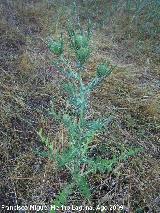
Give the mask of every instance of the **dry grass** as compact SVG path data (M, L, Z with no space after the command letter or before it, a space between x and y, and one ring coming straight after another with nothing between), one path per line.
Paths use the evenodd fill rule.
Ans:
M61 107L62 102L56 82L54 69L50 69L50 63L54 58L47 49L44 41L51 32L56 38L60 26L65 26L65 21L69 15L70 9L63 13L63 8L55 5L41 4L37 1L33 6L27 4L23 7L15 3L15 14L20 23L18 29L3 17L1 24L1 42L2 46L0 79L1 97L0 116L1 122L0 165L1 173L0 178L1 196L0 205L14 205L16 201L20 204L40 204L49 203L57 194L59 190L69 177L66 171L59 173L56 168L56 164L44 157L37 156L33 151L38 150L45 150L35 132L40 128L44 128L45 133L49 135L56 147L63 149L67 142L65 130L57 125L47 114L47 110L50 106L51 96L57 96L59 100L56 107ZM139 146L144 148L144 153L121 164L111 173L102 175L98 174L90 177L90 185L93 190L93 196L92 205L99 203L103 205L109 205L117 203L125 206L125 212L136 212L136 209L142 209L146 212L159 212L159 196L158 192L159 166L159 122L160 118L159 73L158 55L156 51L157 40L148 36L139 38L138 31L129 29L125 15L120 20L117 16L106 26L99 30L95 27L92 43L94 50L88 66L87 78L93 76L97 63L107 59L112 65L117 65L111 77L106 80L104 84L93 93L92 101L94 113L103 115L114 111L115 119L111 129L97 136L95 143L96 148L95 153L105 156L109 153L114 153L123 147ZM70 203L80 204L84 203L83 198L77 199L79 195L75 194L70 197Z

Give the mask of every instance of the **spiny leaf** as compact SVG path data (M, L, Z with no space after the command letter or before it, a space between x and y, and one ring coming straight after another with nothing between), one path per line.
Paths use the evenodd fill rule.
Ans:
M60 121L62 116L60 112L56 112L55 109L54 103L53 100L49 103L51 103L51 109L49 111L49 115L52 115L56 120Z
M130 157L134 156L139 153L143 151L143 148L131 148L133 149L126 150L123 152L119 158L119 160L126 160Z
M36 149L32 151L34 152L34 153L41 157L45 157L43 158L49 157L49 153L45 151L41 151L38 149Z
M90 190L89 185L86 178L85 177L80 175L76 175L75 178L75 180L80 191L85 198L89 199L91 195L91 194Z
M53 61L52 66L54 66L54 68L55 68L62 74L69 79L71 79L72 78L77 80L78 78L78 77L77 73L70 69L65 68L67 69L65 69L60 66L60 63L62 62L57 61L55 62L54 63Z
M96 87L97 86L99 85L100 81L100 79L96 76L88 85L87 87L88 93L92 92Z
M47 147L49 143L49 138L42 135L42 128L40 128L40 129L37 133L41 139L42 144L43 142Z
M65 83L63 86L64 91L66 91L69 95L74 96L76 93L77 89L75 85L73 83L69 82L70 83Z
M83 132L85 133L84 136L85 137L89 137L96 133L106 126L111 122L112 118L112 116L107 117L109 118L101 118L100 120L100 118L96 120L88 121L87 120L84 124L84 128L87 130Z
M118 159L114 158L110 160L98 158L94 160L89 162L88 169L89 171L90 169L91 173L96 173L98 171L102 173L106 172L107 171L109 172L110 171L114 168L113 167L117 161L117 160Z
M72 192L72 190L73 184L68 184L68 185L63 188L63 189L57 197L53 202L53 204L56 208L60 208L61 206L66 204L67 202L68 197ZM53 208L50 213L56 213L56 212Z
M63 167L67 164L72 163L70 162L74 161L74 160L77 155L77 150L75 149L69 148L63 151L63 152L59 154L57 152L57 161L59 166L62 167Z

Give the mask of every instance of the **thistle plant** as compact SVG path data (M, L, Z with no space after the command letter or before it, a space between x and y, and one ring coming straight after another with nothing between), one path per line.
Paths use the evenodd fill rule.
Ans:
M49 149L47 154L49 158L57 162L58 168L60 170L66 169L70 175L71 179L53 202L57 209L59 208L67 202L68 197L74 190L78 190L85 199L90 200L91 198L91 193L88 181L89 175L94 174L98 172L102 173L112 171L113 167L119 162L126 159L130 156L134 155L138 150L128 150L122 153L118 157L114 156L110 159L101 159L99 156L95 157L90 157L90 150L92 146L95 135L107 127L113 119L113 115L96 119L88 119L88 117L90 106L90 98L93 90L95 90L111 73L114 67L103 62L97 66L95 77L87 83L85 83L83 78L86 67L86 64L91 53L90 41L91 39L91 29L89 26L87 33L77 31L69 27L67 31L70 45L75 54L75 59L76 63L74 69L73 69L69 60L64 57L64 41L62 37L57 41L49 43L48 47L52 53L59 57L52 64L60 73L66 79L61 82L62 89L61 90L65 95L66 99L65 99L67 108L57 111L53 100L51 103L50 115L67 129L68 137L68 146L62 150L54 150L53 146L49 138L45 136L41 128L38 133L44 145ZM51 213L57 212L52 208ZM45 156L44 152L42 156Z

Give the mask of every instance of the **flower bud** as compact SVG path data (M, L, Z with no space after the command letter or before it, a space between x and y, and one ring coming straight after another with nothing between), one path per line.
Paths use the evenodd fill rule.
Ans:
M61 55L63 52L63 42L61 41L56 41L54 42L49 44L48 46L51 52L52 52L57 55Z
M86 48L82 47L76 51L76 54L77 58L81 64L84 64L85 62L88 58L90 54L90 52L89 48Z
M88 45L88 38L82 35L75 35L75 46L78 50L79 49L82 47L87 47Z
M106 66L108 65L104 63L99 65L98 66L96 72L97 72L97 76L100 77L100 78L105 76L105 77L109 75L111 73L111 69L108 68L110 67Z

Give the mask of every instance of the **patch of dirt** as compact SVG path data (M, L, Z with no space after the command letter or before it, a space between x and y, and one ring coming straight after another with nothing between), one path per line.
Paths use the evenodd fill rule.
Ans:
M46 158L46 147L42 144L36 132L42 127L45 134L49 136L55 145L61 149L60 138L61 134L59 125L49 116L47 111L50 106L51 96L60 96L57 86L57 72L49 66L54 58L48 50L44 41L40 34L47 29L52 20L47 14L53 14L48 6L42 8L36 13L33 6L37 5L40 1L23 1L25 6L22 11L11 1L1 0L2 19L3 25L1 33L1 52L0 59L2 63L1 80L1 89L0 93L2 106L0 107L1 117L1 132L2 140L0 148L1 172L1 185L0 204L4 205L27 204L39 203L40 205L52 202L59 192L59 190L69 178L67 171L57 172L55 162L51 161ZM92 46L95 46L87 73L88 76L94 74L97 64L104 60L109 60L112 64L117 66L110 77L105 81L101 88L98 88L93 94L92 102L93 106L92 111L98 115L106 115L113 112L116 120L106 132L96 138L95 143L98 147L91 155L98 154L105 158L111 156L111 152L116 153L120 146L139 146L144 148L144 153L124 163L120 163L119 167L115 168L112 173L102 175L98 174L89 178L90 185L93 192L93 204L111 205L116 203L124 205L125 212L135 212L135 209L142 209L146 212L159 212L158 178L159 164L159 118L159 111L158 107L159 103L159 87L158 82L159 64L154 65L153 54L146 52L143 56L143 44L141 50L135 50L134 39L126 38L124 35L113 33L111 25L104 30L94 32L93 37ZM70 203L85 203L84 199L79 194L75 193L70 198ZM57 108L63 106L63 100L59 97L59 102ZM45 17L41 17L40 11L46 11ZM40 24L44 18L46 26ZM157 55L158 50L154 45L154 49ZM109 151L104 149L104 147L109 147Z

